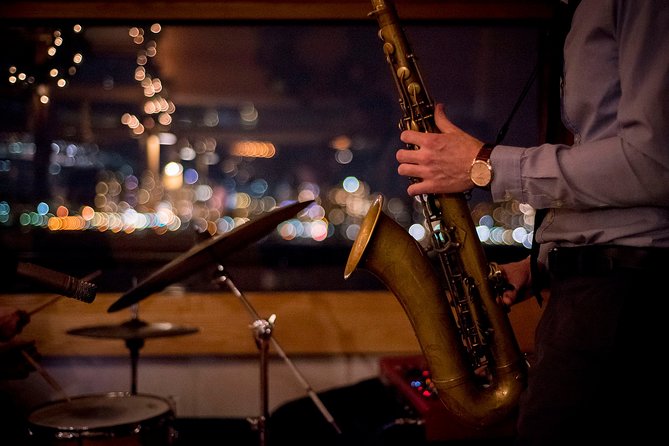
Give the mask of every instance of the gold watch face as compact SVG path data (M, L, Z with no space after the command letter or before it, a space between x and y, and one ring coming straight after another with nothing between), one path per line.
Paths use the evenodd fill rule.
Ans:
M492 169L490 165L486 162L482 160L476 160L472 165L470 171L470 177L472 181L476 186L481 187L487 187L490 183L492 179Z

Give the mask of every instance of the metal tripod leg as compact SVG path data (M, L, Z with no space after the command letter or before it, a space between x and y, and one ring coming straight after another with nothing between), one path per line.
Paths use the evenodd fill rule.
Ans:
M260 435L260 446L266 445L268 435L267 428L267 421L269 417L268 400L268 355L270 342L275 351L279 354L302 385L309 396L323 416L332 426L338 434L342 433L334 419L315 392L272 335L273 326L277 315L271 315L268 320L262 319L245 296L239 291L230 278L223 271L223 267L219 265L219 283L226 285L243 304L253 319L252 329L254 329L255 339L259 349L260 355L261 415L256 422Z

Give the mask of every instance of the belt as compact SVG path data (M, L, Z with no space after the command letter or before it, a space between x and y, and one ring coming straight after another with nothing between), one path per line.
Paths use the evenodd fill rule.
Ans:
M548 254L548 268L551 274L558 276L579 275L608 275L620 271L629 270L654 272L669 267L669 248L652 248L606 245L591 245L580 247L560 247L552 249Z

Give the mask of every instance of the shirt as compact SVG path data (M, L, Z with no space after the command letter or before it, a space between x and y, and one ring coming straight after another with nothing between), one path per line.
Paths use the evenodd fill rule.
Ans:
M537 208L551 208L534 237L542 245L542 259L550 245L575 246L593 244L609 244L669 247L669 0L583 0L575 11L571 28L564 44L564 67L562 91L562 121L574 134L574 145L548 144L526 148L499 145L492 151L491 160L495 174L490 190L495 201L514 199Z

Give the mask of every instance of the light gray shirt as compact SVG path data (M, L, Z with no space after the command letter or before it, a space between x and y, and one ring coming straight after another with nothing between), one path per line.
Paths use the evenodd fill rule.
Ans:
M542 245L542 258L550 245L571 246L589 244L610 244L669 247L669 0L582 0L575 13L564 47L565 61L562 97L563 122L574 134L574 146L547 144L529 148L497 146L490 157L496 174L491 188L494 201L516 199L535 208L551 208L535 237Z

